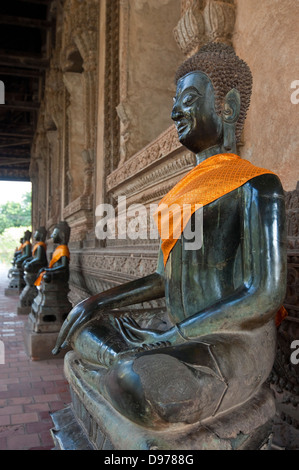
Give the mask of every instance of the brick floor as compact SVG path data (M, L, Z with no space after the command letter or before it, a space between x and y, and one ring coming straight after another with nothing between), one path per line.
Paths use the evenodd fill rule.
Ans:
M71 401L67 382L64 377L63 370L63 359L54 359L42 361L31 361L25 353L22 333L26 317L16 315L19 296L9 297L4 296L4 289L8 287L9 281L7 277L9 266L0 265L0 340L4 343L5 357L5 363L0 365L0 450L51 450L54 445L49 429L54 427L49 413L63 408Z

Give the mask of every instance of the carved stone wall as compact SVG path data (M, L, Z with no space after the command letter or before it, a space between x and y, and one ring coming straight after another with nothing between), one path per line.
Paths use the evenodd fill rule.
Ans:
M278 64L277 69L265 82L264 73L269 66L259 52L265 47L273 59L272 44L290 44L285 23L279 20L289 18L292 28L297 28L286 5L297 1L278 2L249 0L192 0L54 0L51 7L56 10L56 37L45 85L32 152L30 173L33 186L33 230L43 224L50 230L62 218L71 226L70 296L73 304L91 295L127 281L149 274L155 270L158 250L158 239L121 239L97 240L95 232L97 218L95 214L96 204L111 202L117 219L120 215L119 198L125 196L127 205L143 204L149 212L150 205L158 202L195 164L194 155L179 143L176 131L170 119L175 71L180 62L211 40L233 44L237 53L254 69L254 91L241 154L256 164L277 171L286 190L294 188L295 171L289 172L297 157L296 132L274 132L285 118L284 125L291 126L286 116L294 116L295 106L284 102L282 117L273 112L275 99L277 111L281 94L289 101L289 91L281 90L282 67ZM298 367L290 363L290 343L299 338L298 325L299 317L298 294L299 288L298 189L287 193L288 223L288 289L285 303L289 316L279 328L279 348L271 382L281 408L275 432L276 446L283 446L285 442L294 442L298 418ZM163 307L163 301L151 302L152 307ZM280 150L282 146L278 139L284 139L284 153ZM278 140L270 153L273 138ZM275 62L280 57L275 51ZM272 161L279 162L274 169Z
M98 31L98 0L67 0L63 2L56 0L52 4L52 8L56 10L56 39L46 77L45 86L37 129L32 151L31 179L36 182L41 166L37 161L42 161L46 171L43 183L47 192L46 201L35 197L33 201L33 218L34 226L42 218L37 214L46 213L45 225L51 231L59 220L66 219L71 227L71 240L78 242L82 241L93 224L94 218L93 196L95 182L93 178L94 158L96 147L97 71Z
M271 378L271 384L276 396L278 409L277 417L275 421L273 442L279 448L285 448L291 450L299 450L299 352L295 354L299 347L299 182L295 191L286 192L286 200L288 231L288 248L287 246L288 266L287 291L284 305L288 312L288 315L279 327L278 334L278 350ZM296 347L293 346L297 340Z
M150 142L171 124L170 111L174 90L174 73L182 58L180 51L176 46L172 32L180 13L180 1L174 0L121 0L120 5L120 101L117 110L120 121L120 151L119 166L125 161Z

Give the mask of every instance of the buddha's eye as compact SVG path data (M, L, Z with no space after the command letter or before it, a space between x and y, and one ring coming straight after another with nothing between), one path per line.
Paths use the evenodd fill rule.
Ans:
M185 95L182 101L183 105L185 105L189 106L193 104L199 96L199 95L192 93L187 93L189 94Z

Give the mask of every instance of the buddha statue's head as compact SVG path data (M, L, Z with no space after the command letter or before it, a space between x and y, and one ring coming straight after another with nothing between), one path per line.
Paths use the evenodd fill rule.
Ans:
M28 230L27 229L24 233L24 241L30 241L31 235L32 237L32 232Z
M45 242L47 234L47 231L45 227L39 227L36 231L34 235L34 237L36 241L40 241Z
M177 89L171 116L176 125L180 142L190 150L197 154L207 149L218 146L224 152L235 152L237 143L240 139L250 101L252 86L252 76L248 65L236 55L232 47L221 43L209 43L201 48L199 52L188 59L177 69L176 78Z
M64 244L67 245L70 237L70 228L67 222L63 221L60 221L55 227L51 236L51 239L52 237L54 243Z

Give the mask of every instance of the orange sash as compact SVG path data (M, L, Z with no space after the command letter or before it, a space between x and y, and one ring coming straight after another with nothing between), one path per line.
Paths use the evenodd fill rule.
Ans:
M23 253L23 249L26 247L24 246L31 245L31 244L28 240L26 241L22 244L20 248L22 251Z
M248 161L234 154L220 154L210 157L195 167L166 194L161 201L157 210L154 215L154 218L159 231L162 242L161 248L163 253L164 267L171 251L185 227L192 214L200 207L208 204L228 193L238 188L256 176L268 173L272 174L274 173L263 168L258 168ZM170 218L168 210L163 210L162 205L169 208L173 205L182 208L184 204L190 206L187 216L180 211L181 217ZM162 235L169 232L169 237L163 239Z
M264 174L274 174L272 171L254 166L253 164L237 155L225 153L210 157L195 167L167 193L161 201L157 210L154 215L154 219L158 228L162 242L161 247L163 254L164 267L171 251L187 224L192 214L201 207L210 203L230 192L240 187L254 177ZM288 314L285 308L282 306L277 313L275 319L277 328ZM179 213L179 217L170 216L170 211L166 208L171 208L172 204L180 208ZM182 207L187 204L191 206L190 210L183 214ZM169 237L163 239L162 235L169 233Z
M35 251L37 250L38 246L43 246L46 251L46 249L47 247L45 243L40 241L38 242L36 242L32 251L32 255L34 255Z
M70 253L67 245L59 245L55 250L54 252L51 260L48 267L50 268L54 267L53 266L61 257L65 256L69 258L70 260ZM44 275L46 271L43 271L38 277L35 282L34 284L35 286L39 286L41 283Z

